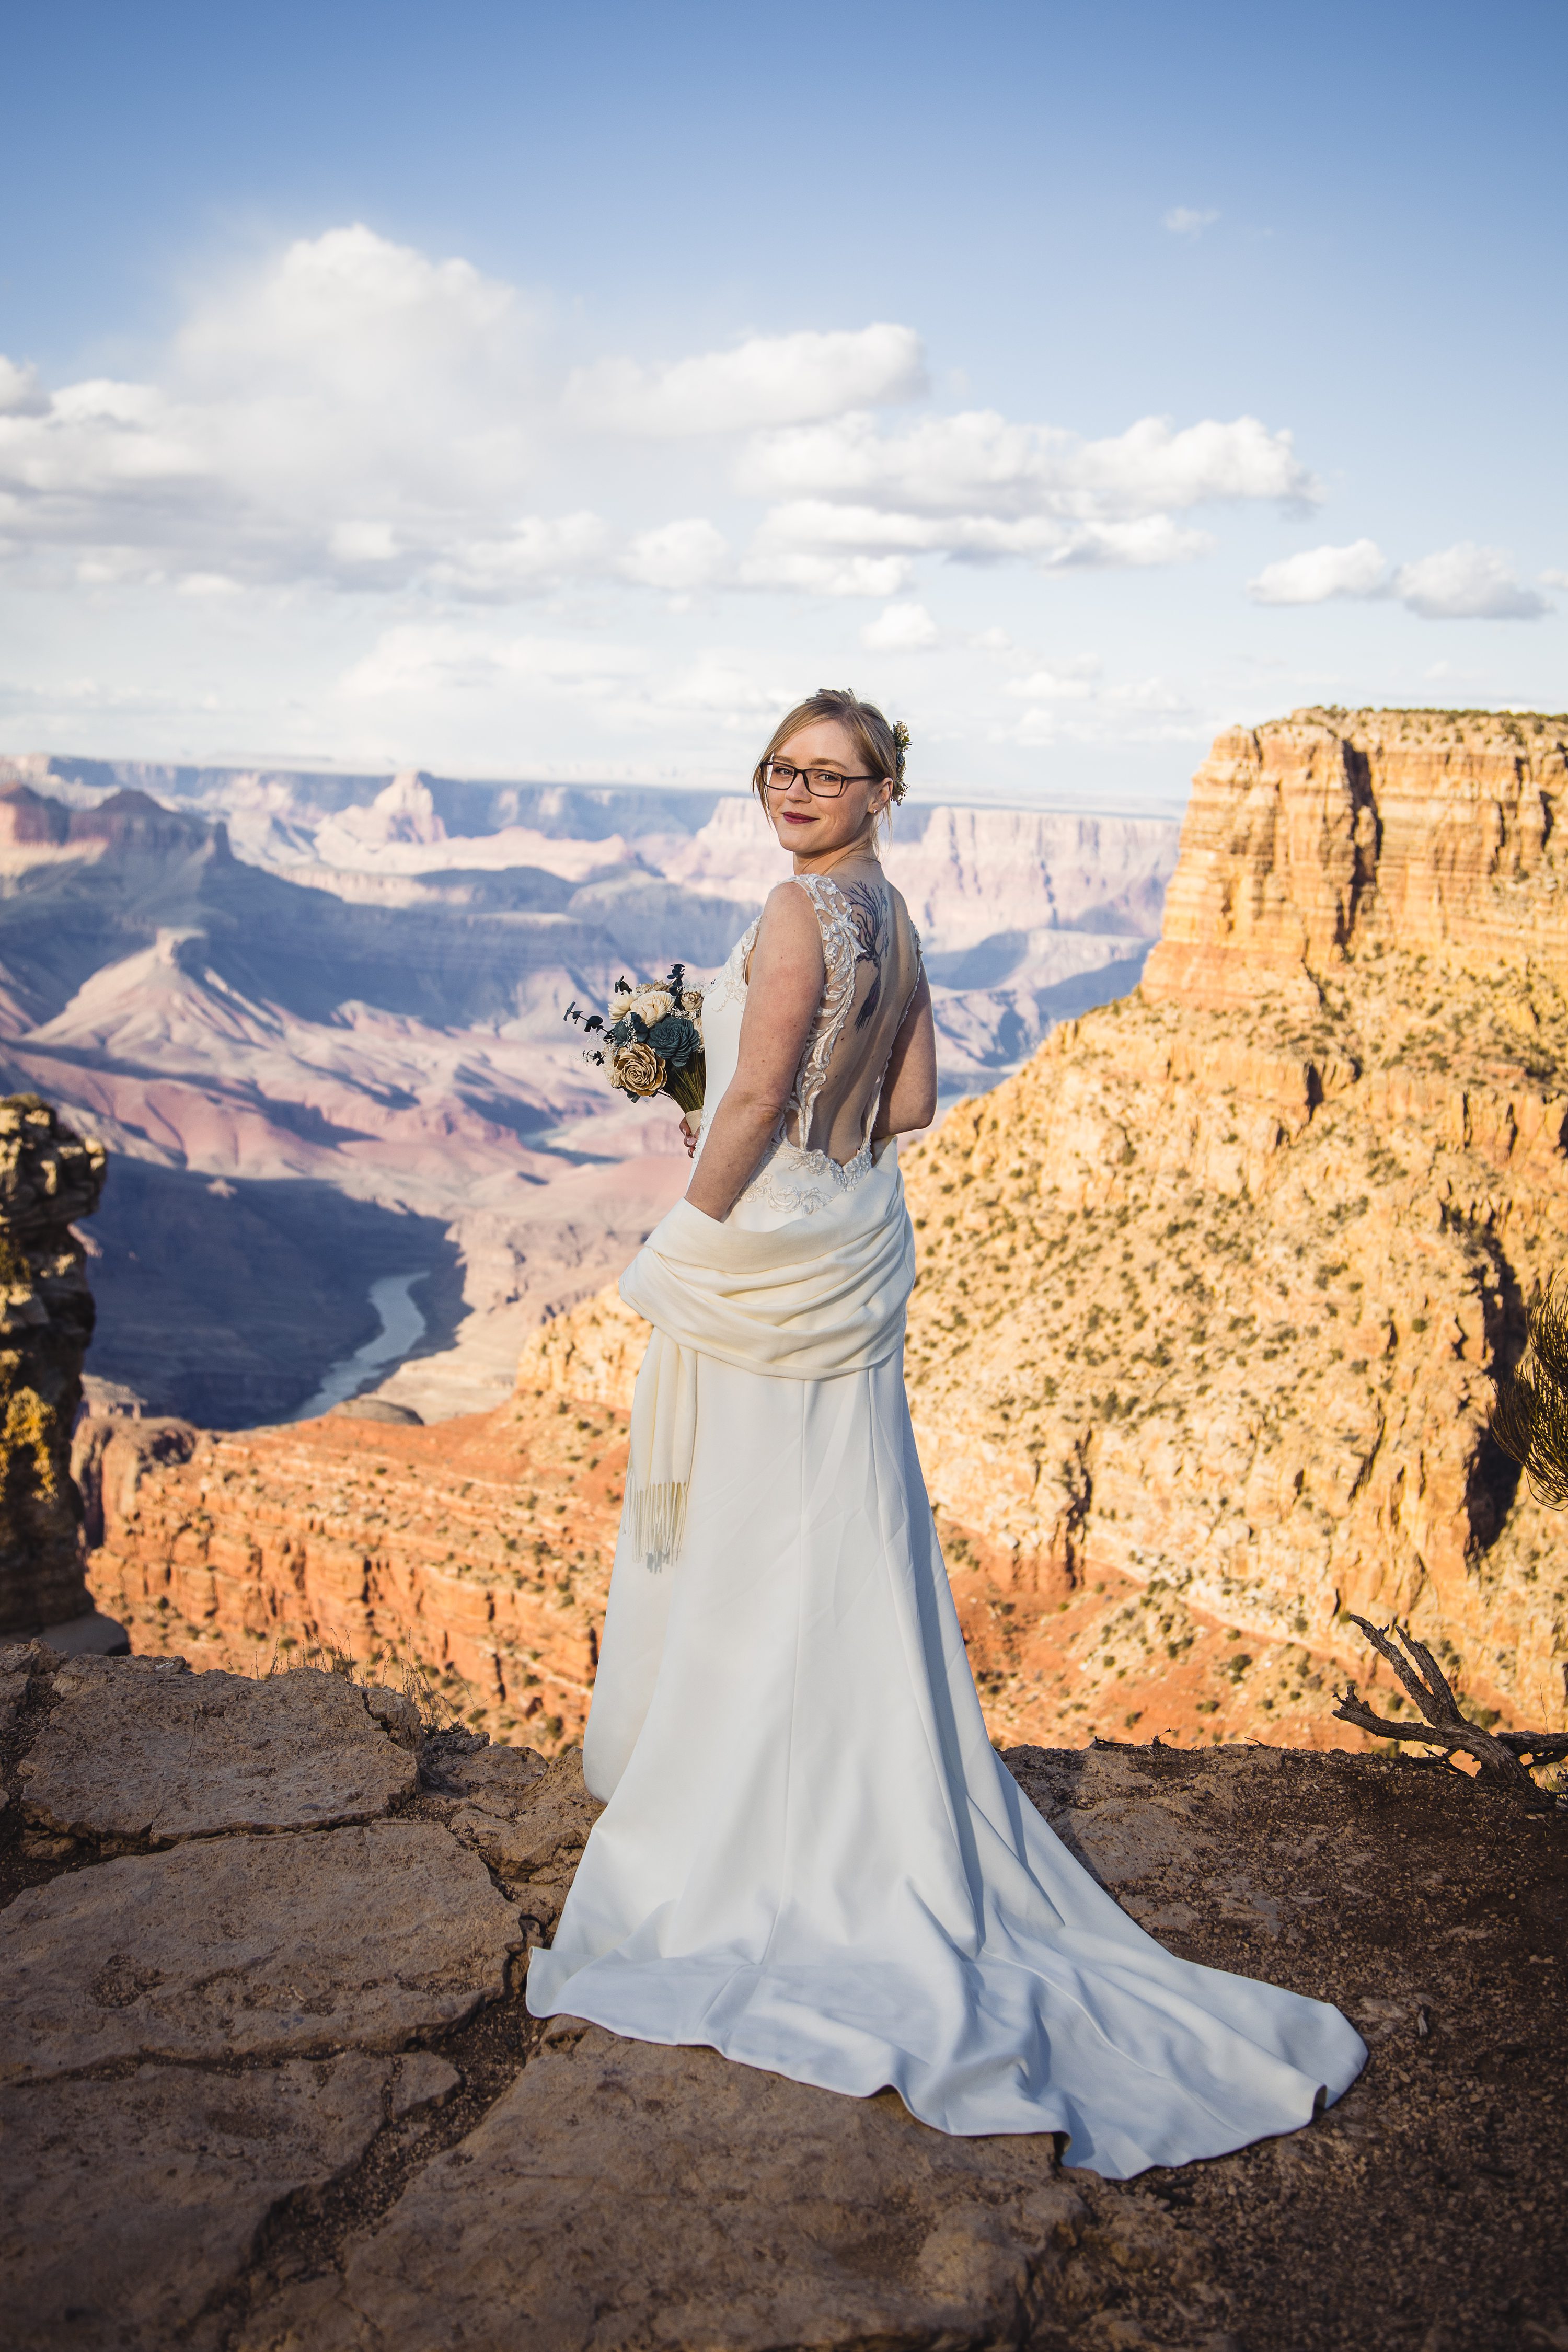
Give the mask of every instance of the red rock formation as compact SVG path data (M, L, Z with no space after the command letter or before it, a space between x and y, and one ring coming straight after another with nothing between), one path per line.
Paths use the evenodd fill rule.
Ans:
M621 1420L543 1392L541 1383L497 1412L417 1429L341 1418L247 1433L203 1433L181 1423L111 1421L85 1423L78 1451L98 1544L89 1565L97 1601L130 1627L135 1651L183 1653L195 1664L257 1671L277 1657L296 1663L315 1645L381 1664L384 1680L406 1668L429 1674L454 1713L502 1737L525 1726L529 1743L552 1753L581 1736L596 1657L626 1458Z

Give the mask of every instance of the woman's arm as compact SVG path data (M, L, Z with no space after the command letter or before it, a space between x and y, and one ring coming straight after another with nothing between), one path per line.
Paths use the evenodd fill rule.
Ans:
M773 890L765 906L752 955L735 1075L713 1113L686 1197L691 1206L721 1222L750 1179L776 1129L792 1087L825 989L826 971L817 919L805 892L788 881Z
M931 1124L937 1108L937 1078L933 1022L929 984L923 973L895 1038L883 1087L873 1139L924 1129Z

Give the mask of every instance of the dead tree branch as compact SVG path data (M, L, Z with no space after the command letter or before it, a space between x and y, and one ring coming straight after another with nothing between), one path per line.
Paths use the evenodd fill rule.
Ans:
M1384 1633L1353 1612L1347 1612L1372 1645L1391 1666L1426 1719L1423 1724L1405 1724L1379 1716L1359 1696L1353 1680L1336 1697L1335 1717L1373 1735L1396 1740L1414 1740L1473 1756L1485 1775L1506 1787L1533 1790L1535 1785L1521 1756L1529 1752L1537 1763L1568 1752L1568 1735L1522 1733L1496 1736L1462 1716L1449 1683L1429 1649L1395 1620Z

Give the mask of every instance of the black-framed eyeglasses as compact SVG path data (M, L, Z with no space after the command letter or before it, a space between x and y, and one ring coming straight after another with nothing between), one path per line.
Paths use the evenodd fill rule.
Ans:
M841 796L849 782L857 781L882 781L869 773L849 774L826 768L803 769L784 761L773 760L763 770L764 789L786 794L798 779L804 782L808 793L815 796L831 798Z

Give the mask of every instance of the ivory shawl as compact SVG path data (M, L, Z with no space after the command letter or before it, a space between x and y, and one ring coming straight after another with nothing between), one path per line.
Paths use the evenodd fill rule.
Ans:
M659 1570L679 1553L696 1434L697 1358L705 1355L737 1368L783 1379L819 1381L878 1366L901 1348L915 1254L895 1148L878 1146L869 1172L841 1195L771 1230L758 1231L711 1219L682 1199L672 1206L619 1282L620 1296L654 1328L633 1395L626 1513L633 1545L649 1570Z

